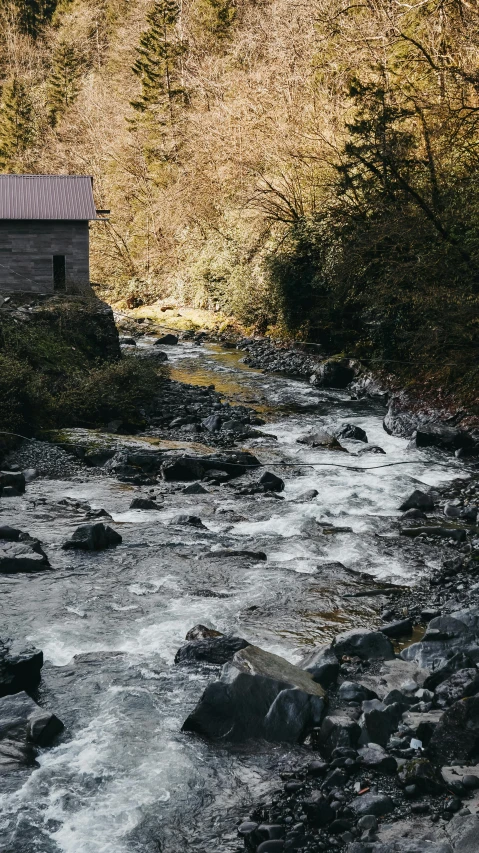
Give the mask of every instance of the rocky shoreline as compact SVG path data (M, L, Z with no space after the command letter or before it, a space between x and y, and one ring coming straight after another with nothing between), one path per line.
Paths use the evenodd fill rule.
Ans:
M479 541L479 529L462 521L454 528L467 534L467 543L451 538L443 548L442 566L431 573L420 586L394 596L375 631L355 630L337 636L332 643L310 654L303 664L328 697L318 725L312 721L303 743L307 751L302 761L296 756L282 771L283 787L258 805L238 823L238 833L247 851L262 853L344 850L353 853L475 853L479 848ZM428 511L457 519L461 515L477 516L479 480L457 481L440 493L429 495ZM417 523L412 511L423 516L426 496L416 492L405 525ZM434 542L425 529L419 534L424 553ZM234 667L241 651L231 658ZM291 714L291 732L295 731Z
M236 637L197 624L186 636L186 645L177 651L175 666L207 668L213 680L183 724L183 732L222 744L255 740L297 745L282 761L283 786L238 818L238 845L251 853L268 853L343 850L347 853L469 853L479 850L479 534L478 526L479 479L475 475L438 490L417 491L403 497L402 517L391 525L399 547L410 548L423 567L421 586L404 589L371 582L352 594L382 604L381 618L375 628L350 630L308 654L299 666ZM170 494L200 495L227 489L229 497L253 496L259 500L282 501L283 479L263 466L251 450L236 449L245 438L267 444L274 440L253 408L232 405L213 389L168 381L148 412L146 437L196 443L189 452L179 447L139 447L123 436L121 422L94 440L86 430L52 436L52 442L30 441L5 456L0 482L2 499L22 495L36 477L87 479L89 475L112 477L137 491L130 505L134 510L156 510ZM34 766L37 750L54 743L63 730L61 720L35 703L43 659L41 650L17 647L5 638L0 654L0 762L5 771ZM383 399L384 392L353 363L287 350L283 360L275 346L238 341L234 345L254 353L247 356L249 365L269 369L307 378L320 386ZM122 545L122 536L110 526L111 515L82 501L63 501L62 512L79 525L61 547L68 551L100 551ZM0 527L0 573L50 571L48 549L22 529ZM412 435L415 447L433 447L462 457L478 453L477 433L455 426L417 422ZM342 443L352 442L351 454L383 450L369 444L362 428L350 424L331 434L319 431L297 439L310 447L348 451ZM213 552L218 559L267 561L264 551L227 548ZM191 514L177 514L168 523L174 529L207 529L192 507ZM385 428L394 432L394 423L386 415Z

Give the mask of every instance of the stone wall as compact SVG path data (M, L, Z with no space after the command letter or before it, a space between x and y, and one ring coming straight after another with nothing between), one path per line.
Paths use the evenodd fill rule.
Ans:
M0 292L10 292L53 293L53 255L64 255L66 260L66 291L72 293L80 293L89 288L89 227L87 221L40 221L4 220L0 223Z

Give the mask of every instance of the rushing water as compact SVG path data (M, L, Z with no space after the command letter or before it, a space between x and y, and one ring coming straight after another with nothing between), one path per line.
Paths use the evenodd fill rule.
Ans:
M128 510L135 489L106 477L67 481L38 480L30 485L25 498L10 499L2 505L2 523L18 526L41 539L55 569L49 573L1 577L4 634L30 641L44 650L45 664L38 700L65 721L66 731L58 745L42 752L37 770L8 775L1 786L0 849L13 853L215 853L240 850L234 823L261 794L275 787L286 749L278 744L236 748L212 746L180 732L181 725L215 672L176 667L172 660L188 629L199 622L243 637L296 662L307 650L350 626L371 624L377 616L377 599L350 596L382 583L403 585L418 580L424 567L410 542L400 541L394 519L401 499L420 484L436 485L460 474L462 464L430 452L409 449L405 440L387 435L382 428L383 409L368 402L350 400L346 392L316 390L307 384L245 368L237 352L186 344L168 348L174 378L202 385L214 383L218 391L263 411L268 422L264 429L278 441L253 439L243 444L286 481L283 501L264 496L236 497L228 485L209 490L211 494L187 497L177 488L167 493L160 513ZM59 547L82 519L58 501L67 495L109 511L123 536L122 546L99 554L66 553ZM370 443L382 446L387 454L355 457L296 444L297 437L318 426L334 429L344 421L364 427ZM229 546L267 551L267 563L215 558L215 551ZM167 521L180 512L199 514L207 530L168 528ZM314 487L320 495L308 503L297 497ZM323 534L324 525L351 528L344 532ZM381 468L385 463L406 461L413 464ZM353 454L359 445L347 444Z

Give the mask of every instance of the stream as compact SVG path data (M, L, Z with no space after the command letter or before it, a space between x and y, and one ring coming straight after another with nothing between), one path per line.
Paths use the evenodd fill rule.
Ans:
M186 343L166 348L174 379L200 385L212 384L231 401L253 406L267 422L261 429L278 440L251 438L241 444L285 480L284 501L268 495L237 496L229 486L208 487L208 495L184 496L181 483L167 492L160 512L129 510L132 496L148 492L90 472L70 480L38 479L28 486L25 496L2 501L1 520L40 538L54 568L34 575L1 576L2 634L31 642L44 651L45 663L37 700L61 717L67 729L56 745L41 752L37 769L7 775L1 782L0 849L9 853L231 853L243 849L234 827L256 800L278 786L280 770L292 750L282 745L212 746L179 730L217 670L212 667L199 669L174 665L174 657L188 630L198 623L240 636L294 662L344 629L375 624L385 599L353 595L380 586L417 584L425 567L412 542L397 535L398 505L414 488L438 486L464 473L464 463L431 450L409 449L407 440L387 435L382 427L383 408L367 400L352 401L346 392L315 388L303 382L250 369L241 363L242 352ZM123 539L122 546L95 554L60 550L62 545L82 519L58 502L67 496L108 511ZM297 444L298 437L320 426L331 431L347 421L365 429L370 444L380 445L387 455L367 453L359 457ZM215 552L226 547L267 552L266 563L215 556ZM168 521L181 512L200 516L206 529L168 527ZM315 500L298 499L309 489L319 490ZM352 455L364 444L342 441ZM393 462L412 463L393 467L378 467ZM307 747L293 749L300 758ZM141 446L141 435L130 441Z

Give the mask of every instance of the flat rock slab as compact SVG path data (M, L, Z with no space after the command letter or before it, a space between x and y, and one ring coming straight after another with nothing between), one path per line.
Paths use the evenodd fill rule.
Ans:
M383 663L378 674L373 675L365 674L361 677L361 683L377 694L380 699L385 698L391 691L396 690L406 693L411 693L423 686L425 681L429 674L429 670L418 667L417 664L397 658Z
M13 541L0 540L0 572L7 573L32 572L41 571L50 567L48 559L38 542L34 540L20 541L17 542Z
M314 682L310 674L279 657L251 645L235 653L232 662L225 665L221 679L207 687L197 706L184 723L183 731L193 732L209 740L224 740L240 742L253 738L260 738L273 742L299 743L314 728L320 724L324 708L324 689Z
M237 671L253 675L264 676L297 688L311 695L324 697L326 692L322 686L315 682L309 673L290 663L281 657L265 651L253 644L235 653L231 666ZM228 680L233 675L228 668L224 672L223 680Z

